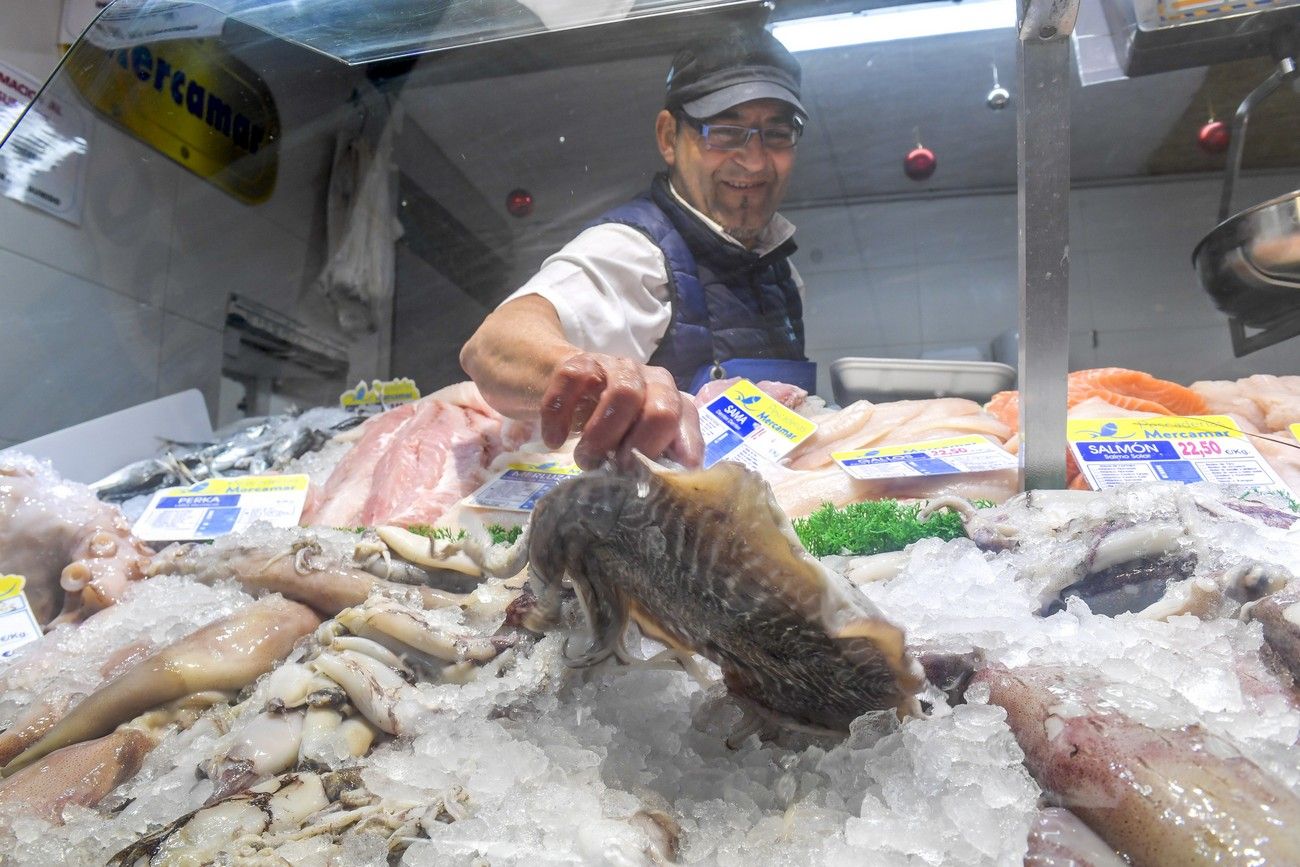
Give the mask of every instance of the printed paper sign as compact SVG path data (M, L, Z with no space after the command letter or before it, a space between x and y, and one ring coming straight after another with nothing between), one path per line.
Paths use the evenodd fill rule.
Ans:
M0 190L4 195L76 225L80 224L88 145L89 127L86 116L74 105L48 96L35 103L17 127L18 118L40 90L41 81L0 62L0 140L14 127L0 154Z
M1098 490L1135 482L1171 481L1189 484L1204 481L1228 485L1250 486L1289 491L1285 485L1231 418L1226 416L1105 419L1071 419L1067 421L1067 435L1078 466L1092 488Z
M811 435L817 428L816 424L804 418L763 392L749 380L741 379L708 404L700 415L700 426L705 445L703 465L706 469L721 460L736 461L752 468L778 461Z
M305 503L309 481L307 475L278 475L206 480L186 487L174 487L157 492L133 529L134 534L147 542L210 540L232 532L243 532L256 521L265 521L277 527L296 527Z
M385 409L419 400L421 396L420 392L414 381L408 378L402 378L391 380L374 380L369 384L360 380L355 387L340 394L340 405L345 409L359 409L374 408Z
M40 638L42 631L33 614L24 592L25 577L17 575L2 575L0 579L0 662L8 662L18 649Z
M911 444L832 453L832 457L841 468L851 476L858 479L877 479L943 475L1013 469L1018 466L1017 458L980 435L968 435Z
M574 465L551 462L538 463L513 463L503 472L474 492L466 502L471 506L512 511L530 512L544 495L565 480L580 475L582 471Z

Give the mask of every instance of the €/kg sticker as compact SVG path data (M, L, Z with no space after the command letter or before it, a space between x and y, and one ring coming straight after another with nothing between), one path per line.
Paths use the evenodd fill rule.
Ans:
M234 532L243 532L255 522L264 521L276 527L296 527L306 500L309 483L307 474L290 475L246 476L227 479L209 479L189 486L168 488L157 492L133 528L133 534L145 541L156 542L210 540Z
M752 468L778 461L815 432L818 426L772 398L747 379L740 379L707 405L700 415L700 427L705 446L703 466L707 468L722 460L736 461Z
M11 661L18 649L39 639L43 634L40 626L37 622L24 592L25 578L19 575L2 575L0 579L0 663Z
M542 497L562 482L581 474L581 470L575 465L553 462L531 463L521 462L508 464L507 469L475 491L466 501L468 505L480 508L524 512L531 512Z
M980 435L967 435L917 443L832 453L832 458L847 473L854 478L862 480L931 476L1013 469L1018 466L1017 458Z
M1227 416L1194 416L1103 419L1069 419L1066 426L1069 445L1083 475L1093 489L1099 490L1137 482L1170 481L1188 484L1205 481L1224 485L1251 486L1289 493L1288 488L1232 419Z

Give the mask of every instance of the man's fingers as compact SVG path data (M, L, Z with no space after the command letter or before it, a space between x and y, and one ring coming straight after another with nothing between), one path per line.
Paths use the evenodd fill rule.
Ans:
M669 447L668 454L687 468L699 468L702 463L704 450L697 409L689 395L681 395L681 402L683 410L678 426L675 438Z
M630 466L632 459L632 450L636 449L652 459L662 456L677 437L683 410L683 399L671 375L664 368L648 367L644 369L646 392L639 418L625 436L618 450L617 459L621 466Z
M646 383L641 365L625 359L607 359L606 364L606 377L605 388L589 419L583 428L582 435L574 453L576 463L584 470L597 467L618 450L621 443L640 417L646 396Z
M552 375L540 407L540 424L543 441L548 448L555 449L561 446L575 427L586 423L606 385L606 371L592 354L582 353L570 358L560 365Z

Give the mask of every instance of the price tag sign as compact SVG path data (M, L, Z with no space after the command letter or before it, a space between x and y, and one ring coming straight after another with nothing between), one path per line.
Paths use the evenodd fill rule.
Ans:
M511 463L508 468L474 492L466 501L467 505L480 508L525 512L531 512L542 497L560 483L581 474L581 470L575 465L550 462L538 463Z
M369 384L362 380L354 387L340 394L340 406L345 409L386 409L419 400L421 396L418 386L409 377L391 380L373 380Z
M7 662L12 659L18 649L39 639L42 635L42 631L33 614L24 592L25 577L17 575L1 575L0 580L0 662Z
M1254 486L1289 492L1285 485L1229 416L1199 416L1104 419L1071 419L1067 421L1067 434L1071 449L1081 471L1093 489L1099 490L1135 482L1171 481L1189 484L1204 481L1228 485Z
M142 540L153 542L209 540L234 532L242 532L257 521L265 521L277 527L296 527L305 503L309 482L308 475L298 475L254 476L207 480L185 487L168 488L157 492L133 528L133 533Z
M969 435L911 444L832 453L832 458L847 473L855 479L877 479L931 476L1013 469L1018 466L1017 458L980 435Z
M706 406L700 416L701 433L705 444L703 466L707 468L722 460L736 461L752 468L778 461L815 432L817 425L770 397L749 380L740 379Z

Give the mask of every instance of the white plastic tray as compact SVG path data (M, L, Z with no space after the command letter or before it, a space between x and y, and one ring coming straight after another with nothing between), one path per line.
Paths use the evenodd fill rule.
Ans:
M873 402L944 397L960 397L984 403L996 392L1016 388L1016 372L1012 367L998 362L884 358L865 358L845 357L832 362L830 368L833 393L836 403L842 406L857 400L867 399Z

